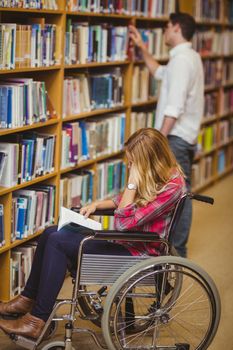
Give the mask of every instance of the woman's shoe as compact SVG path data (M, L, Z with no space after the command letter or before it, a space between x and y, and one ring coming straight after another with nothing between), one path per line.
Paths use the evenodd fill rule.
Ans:
M36 317L28 313L27 314L20 318L13 320L0 320L0 329L2 329L5 333L10 334L14 334L37 339L40 335L44 327L45 323L42 319Z
M10 301L5 303L1 302L0 305L0 315L5 316L16 316L23 315L31 311L34 304L34 300L31 299L23 296L22 295L18 295L18 296Z

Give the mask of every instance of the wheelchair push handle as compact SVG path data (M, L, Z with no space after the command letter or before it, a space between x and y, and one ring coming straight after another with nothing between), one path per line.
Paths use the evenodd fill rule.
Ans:
M190 195L191 199L195 199L195 200L207 203L213 205L214 203L214 198L207 196L202 195L198 194L192 193Z

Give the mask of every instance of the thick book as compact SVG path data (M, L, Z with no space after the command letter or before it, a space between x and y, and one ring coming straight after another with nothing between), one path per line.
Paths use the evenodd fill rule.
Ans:
M82 215L64 207L61 207L60 214L60 216L58 226L58 230L71 223L74 223L87 228L94 230L101 230L102 228L102 224L96 221L89 218L86 218Z

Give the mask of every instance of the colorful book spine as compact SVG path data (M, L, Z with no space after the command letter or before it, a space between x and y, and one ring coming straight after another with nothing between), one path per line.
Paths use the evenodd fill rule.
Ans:
M0 204L0 246L1 248L4 244L5 246L5 235L4 218L4 205L2 204Z

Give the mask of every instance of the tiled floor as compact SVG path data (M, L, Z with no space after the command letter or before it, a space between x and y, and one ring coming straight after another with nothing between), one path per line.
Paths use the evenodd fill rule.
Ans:
M208 272L216 282L220 293L222 306L222 315L219 329L215 338L208 350L217 350L224 349L229 350L233 349L232 325L233 295L232 253L233 245L233 174L209 189L205 193L215 198L215 204L213 207L200 203L194 203L194 216L191 234L189 241L189 258L196 262ZM75 349L88 350L96 350L97 348L92 339L87 335L79 335L75 335L73 345ZM23 348L16 347L4 334L0 333L0 350L18 350ZM67 280L61 292L61 297L70 295L71 283ZM62 340L64 332L62 326L59 326L56 338ZM91 325L84 322L83 325L87 327Z

